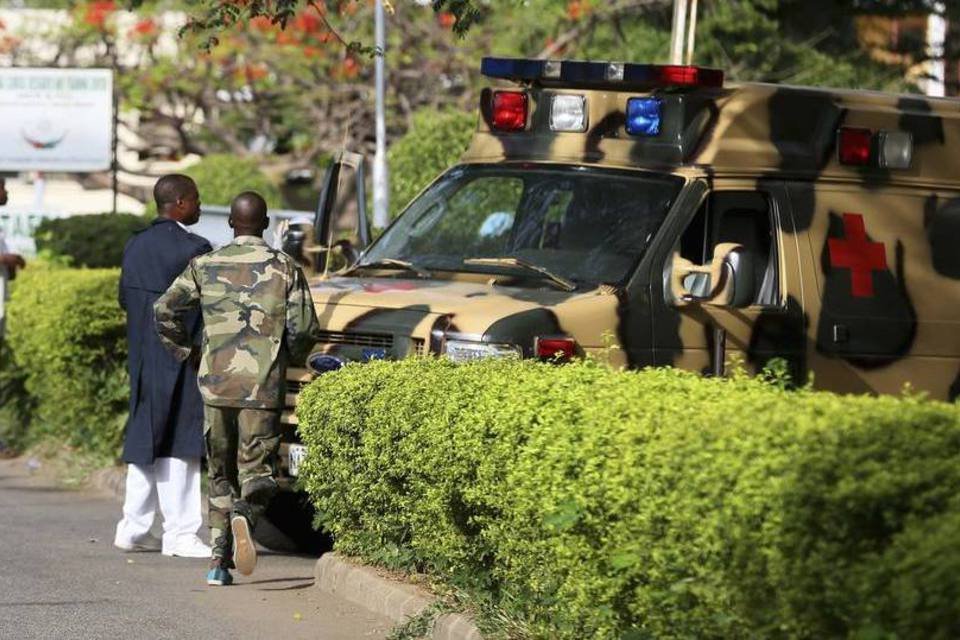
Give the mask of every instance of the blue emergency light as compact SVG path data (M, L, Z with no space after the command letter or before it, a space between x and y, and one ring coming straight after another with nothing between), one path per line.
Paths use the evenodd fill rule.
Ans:
M484 57L481 63L481 74L488 77L523 83L576 88L615 88L625 90L644 90L673 87L700 88L722 88L724 76L722 70L686 65L657 65L609 62L569 61Z
M662 101L658 98L630 98L627 103L626 116L626 130L631 135L654 136L660 133Z

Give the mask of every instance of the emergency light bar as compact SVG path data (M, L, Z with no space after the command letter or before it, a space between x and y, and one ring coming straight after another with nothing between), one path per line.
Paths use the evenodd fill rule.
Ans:
M627 90L644 90L669 87L707 88L718 88L723 86L724 75L722 70L688 65L660 65L602 62L525 59L484 57L481 63L481 74L487 77L523 83L576 88L605 87L615 87Z

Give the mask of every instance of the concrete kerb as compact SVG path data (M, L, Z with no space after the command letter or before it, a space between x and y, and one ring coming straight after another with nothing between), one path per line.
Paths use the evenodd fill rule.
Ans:
M335 553L328 553L319 558L315 566L315 587L386 617L398 624L421 613L435 602L436 598L425 590L414 585L398 582L382 576L373 568L357 564ZM471 618L467 615L455 613L446 613L438 616L429 637L435 640L484 640ZM95 471L88 479L89 485L112 496L122 502L125 489L126 466L118 466Z
M394 581L380 575L375 569L354 563L336 553L326 553L318 560L315 569L315 586L327 593L334 595L391 619L395 623L401 623L419 614L436 601L435 597L419 587ZM438 616L429 637L435 640L482 640L482 636L470 617L462 614L448 613Z

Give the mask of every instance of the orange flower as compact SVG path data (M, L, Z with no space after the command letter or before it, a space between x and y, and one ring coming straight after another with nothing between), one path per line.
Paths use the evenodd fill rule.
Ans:
M321 18L314 11L306 11L297 15L293 22L292 27L296 30L309 34L315 33L321 30L324 26Z
M249 24L252 29L262 32L267 32L273 29L273 25L270 19L265 16L257 16L250 20Z
M131 29L129 33L132 37L149 38L155 36L158 32L158 25L151 19L146 19L137 22Z
M110 0L99 0L86 5L83 20L86 24L99 30L104 30L106 27L107 20L116 9L115 3Z
M287 45L298 44L298 40L292 35L286 31L280 31L277 35L276 40L277 44L282 45Z
M585 10L584 3L580 0L569 0L567 7L567 17L573 21L577 21L582 18Z
M355 59L351 56L347 56L344 60L341 66L342 75L346 78L353 78L357 76L359 72L359 66Z
M248 82L254 82L260 80L268 76L269 71L265 64L246 64L243 69L244 74Z
M456 18L454 14L447 12L442 12L437 15L438 22L440 26L447 29L452 28L456 21Z

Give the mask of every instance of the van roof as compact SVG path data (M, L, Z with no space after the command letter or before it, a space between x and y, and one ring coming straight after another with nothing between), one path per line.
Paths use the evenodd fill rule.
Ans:
M720 87L666 87L632 91L614 87L589 88L576 85L525 83L508 88L483 90L479 128L464 158L465 162L531 161L591 164L660 170L697 169L712 175L772 176L857 182L871 186L911 183L937 188L960 188L960 100L874 92L753 83L731 84ZM529 112L524 130L499 132L493 125L493 99L498 90L525 93ZM587 122L584 132L551 131L550 116L552 97L557 94L583 95ZM662 122L658 133L651 136L632 136L626 130L627 104L630 97L656 98L660 104ZM840 163L838 143L840 129L852 129L868 147L865 165L853 166ZM912 157L907 168L892 168L883 160L886 139L902 144L909 134Z

